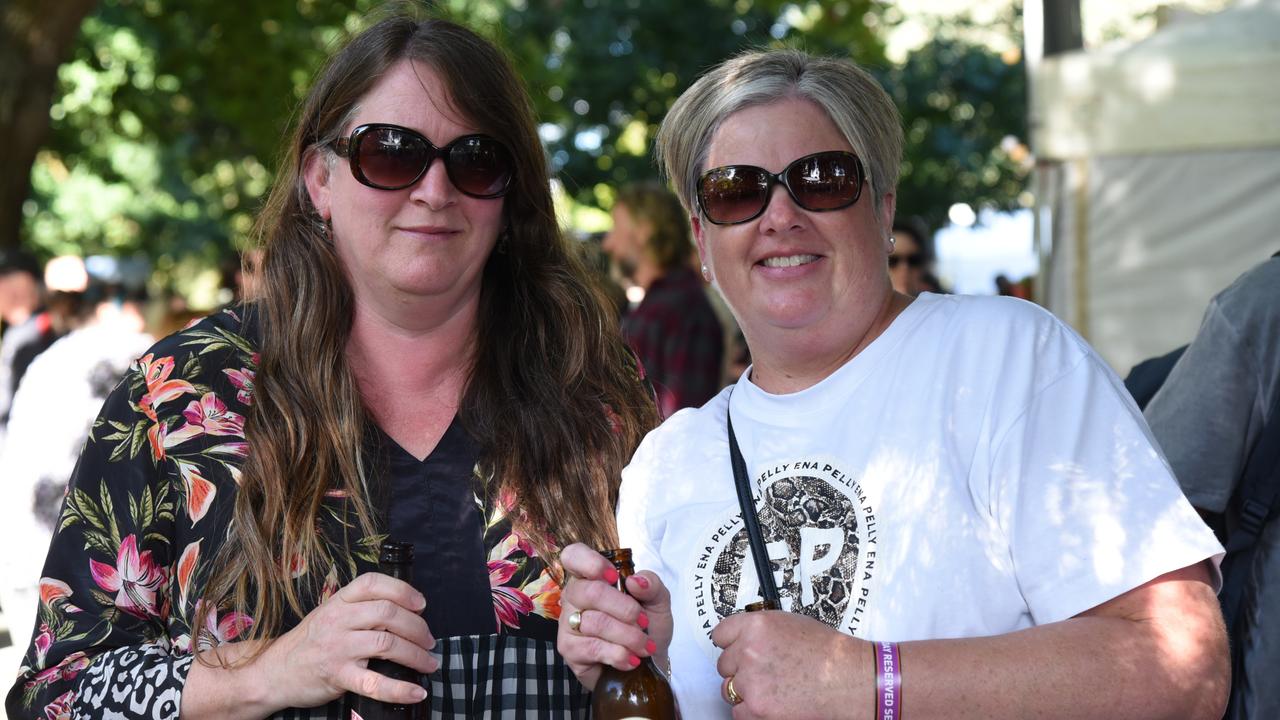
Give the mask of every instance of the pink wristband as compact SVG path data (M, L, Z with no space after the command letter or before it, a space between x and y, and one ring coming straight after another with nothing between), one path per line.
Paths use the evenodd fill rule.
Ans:
M876 681L876 711L875 720L900 720L902 700L902 676L900 658L897 643L874 642Z

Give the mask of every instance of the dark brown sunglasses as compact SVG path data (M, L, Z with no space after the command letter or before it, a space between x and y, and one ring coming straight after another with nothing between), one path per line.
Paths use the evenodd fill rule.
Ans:
M865 172L861 161L852 153L844 151L826 151L805 156L793 161L777 174L752 165L729 165L708 170L699 179L697 186L697 199L704 216L713 224L735 224L747 222L760 216L769 205L774 185L781 183L798 206L808 211L821 212L838 210L852 205L859 199L865 179Z
M424 176L437 157L443 160L447 176L456 189L468 196L484 199L500 197L508 192L514 172L514 162L510 152L500 141L487 135L475 134L462 136L442 147L437 147L421 134L411 129L389 124L366 124L355 128L350 137L333 140L330 145L339 156L348 158L353 176L364 185L383 190L399 190L412 186Z

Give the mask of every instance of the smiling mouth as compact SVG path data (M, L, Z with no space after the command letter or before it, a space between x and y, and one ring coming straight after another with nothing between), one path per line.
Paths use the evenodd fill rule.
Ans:
M760 261L763 266L773 268L779 268L794 267L810 263L818 260L821 256L809 254L800 254L787 256L770 257Z

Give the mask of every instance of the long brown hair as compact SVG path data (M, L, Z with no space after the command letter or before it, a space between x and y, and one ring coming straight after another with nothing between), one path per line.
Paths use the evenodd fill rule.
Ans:
M365 537L377 531L369 493L376 474L362 459L362 441L371 422L344 354L352 325L354 298L326 227L311 202L301 175L307 159L343 132L353 108L389 68L407 58L428 65L443 79L455 107L482 131L501 140L512 150L517 170L504 205L507 228L483 270L474 368L464 393L459 417L481 446L481 467L517 499L512 523L546 557L552 543L583 542L602 547L617 544L613 514L620 472L644 433L657 422L656 411L638 379L634 361L620 339L617 324L556 225L546 167L528 94L501 51L471 31L445 20L399 16L384 20L355 37L322 71L304 103L275 184L256 227L265 251L260 305L261 355L245 434L251 449L242 473L230 531L205 592L204 613L229 598L236 609L255 618L248 637L269 638L280 634L286 609L301 618L307 612L298 585L315 591L328 560L315 527L325 493L342 490ZM291 567L314 569L300 584L291 579Z

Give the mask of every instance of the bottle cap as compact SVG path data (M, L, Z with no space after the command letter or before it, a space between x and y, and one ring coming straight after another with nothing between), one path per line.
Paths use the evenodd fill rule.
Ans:
M414 562L414 544L408 542L386 541L381 546L379 562L384 563L405 564Z
M616 548L614 549L608 549L600 551L603 556L614 564L629 563L632 561L632 550L629 548Z

